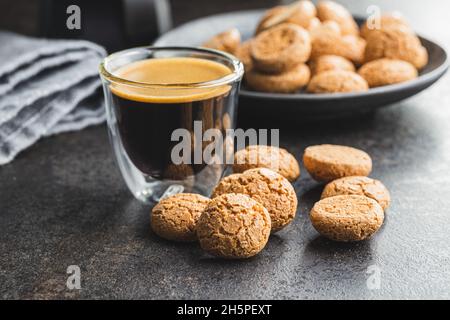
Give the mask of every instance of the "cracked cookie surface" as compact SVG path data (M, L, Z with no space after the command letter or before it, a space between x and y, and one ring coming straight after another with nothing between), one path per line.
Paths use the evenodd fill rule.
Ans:
M269 238L271 227L271 223L269 214L266 209L259 203L248 196L243 194L224 194L211 200L200 217L197 228L197 235L202 249L216 256L227 258L248 258L257 254L264 248Z
M358 74L362 76L368 83L370 87L375 87L389 85L408 81L417 78L418 74L417 69L413 65L408 62L401 60L383 58L381 59L374 60L365 64L358 70Z
M300 168L298 163L294 156L285 149L272 146L260 145L252 145L236 152L234 157L233 172L240 173L250 169L262 167L270 169L280 174L290 181L295 181L300 175Z
M310 219L315 229L324 236L332 240L346 242L363 240L373 235L381 226L384 220L384 212L380 205L374 200L364 196L358 195L340 195L323 199L315 204L310 213Z
M263 168L257 168L248 170L241 174L233 174L222 179L213 191L212 198L216 197L223 194L232 193L238 193L245 194L263 205L269 212L272 223L272 233L276 232L287 226L295 217L298 202L296 194L294 189L288 180L281 175L269 169Z
M313 60L309 63L312 75L318 74L322 72L333 70L339 70L355 72L355 68L352 62L345 58L341 56L333 55L322 55Z
M367 91L369 87L366 80L356 73L348 71L340 70L330 70L318 74L312 77L310 82L307 87L307 91L311 93L337 93Z
M378 180L363 176L349 176L351 177L346 177L335 180L327 184L324 189L321 196L322 199L339 195L362 195L375 200L379 203L383 210L387 209L390 203L390 195L388 189Z
M202 212L210 200L203 196L197 194L181 193L163 199L152 209L151 218L150 220L152 229L156 234L165 239L176 241L196 241L196 228L197 222Z
M370 174L372 167L372 161L369 155L364 151L354 148L346 146L325 144L323 145L310 146L305 149L303 157L304 166L313 178L318 181L328 182L340 178L347 176L367 176Z

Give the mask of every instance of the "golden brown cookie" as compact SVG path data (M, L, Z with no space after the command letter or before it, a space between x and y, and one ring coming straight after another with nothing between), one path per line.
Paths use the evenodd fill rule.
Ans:
M332 240L345 242L354 241L360 241L370 237L380 228L384 220L384 212L380 205L374 200L364 196L358 195L339 195L321 200L315 204L310 213L310 219L315 229L322 235Z
M197 235L202 249L214 255L225 258L249 258L259 253L265 246L269 238L271 227L270 217L266 209L259 203L244 194L224 194L211 200L205 209L200 218L197 225Z
M153 231L159 236L169 240L180 241L196 241L196 228L197 222L201 214L209 202L209 199L198 194L180 193L163 199L153 208L151 216L151 226Z
M318 74L322 72L333 70L339 70L355 72L355 68L352 62L345 58L340 56L334 55L324 55L318 57L310 62L310 67L312 75Z
M205 42L202 46L208 48L224 51L229 53L233 53L239 47L241 40L241 36L239 30L235 28L222 32Z
M315 59L320 56L325 55L335 55L344 57L349 60L358 65L362 63L364 59L364 54L366 45L366 41L358 36L348 35L342 36L338 25L333 21L327 21L310 31L312 44L311 58Z
M358 70L358 74L362 76L368 83L370 87L375 87L399 83L411 80L417 78L418 73L415 67L408 62L400 60L383 58L381 59L374 60L365 64Z
M285 149L273 146L259 145L251 145L235 153L234 158L233 172L237 173L241 173L247 170L255 168L267 168L279 173L287 179L292 182L299 178L300 174L300 168L298 163L294 156Z
M360 33L361 37L367 39L372 31L376 30L394 28L401 26L408 28L412 33L413 31L409 24L406 20L400 13L395 12L384 14L378 19L365 20L367 21L362 25L360 29Z
M235 50L234 55L243 63L244 67L245 73L250 72L253 68L253 63L250 52L251 40L248 40L243 43Z
M373 30L368 37L365 53L365 61L367 62L382 58L397 59L407 61L419 69L423 68L428 63L428 54L426 49L422 45L418 37L407 28L402 26L397 26L387 29L377 30Z
M351 176L334 180L327 184L324 189L321 196L322 199L339 195L361 195L373 199L379 203L383 210L387 209L390 203L390 194L386 187L378 180L363 176Z
M212 198L228 193L243 193L262 204L268 211L270 215L272 223L272 233L280 230L289 224L294 218L296 213L298 200L294 189L288 180L281 175L269 169L263 168L257 168L248 170L241 174L233 174L222 179L213 191Z
M339 4L335 2L331 1L320 1L317 6L317 14L318 18L322 21L327 21L329 20L334 21L339 24L343 35L359 35L359 29L357 25L350 12L346 8Z
M257 37L252 40L250 50L254 65L259 71L270 73L280 73L290 69L299 64L305 62L309 59L311 51L311 40L308 32L303 28L291 23L283 23L260 33Z
M246 74L246 82L249 87L257 91L283 93L292 93L298 91L308 84L310 77L310 72L309 67L305 64L301 63L294 67L290 70L279 74L269 74L258 72L257 70L253 69Z
M307 87L307 91L311 93L334 93L355 92L364 91L368 90L368 85L365 79L359 75L353 72L340 70L329 70L331 71L326 71L313 76Z
M372 167L372 161L369 155L365 152L361 150L347 146L323 144L312 146L306 148L303 157L304 166L313 178L318 181L328 182L340 178L348 176L367 176L370 174Z
M258 25L256 30L256 34L282 23L288 22L296 24L304 28L308 28L311 22L316 16L316 9L313 3L310 1L301 0L287 6L278 6L266 11Z

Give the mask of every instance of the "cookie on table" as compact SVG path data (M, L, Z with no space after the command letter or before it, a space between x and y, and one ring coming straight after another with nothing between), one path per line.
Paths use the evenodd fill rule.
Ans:
M273 146L259 145L252 145L236 152L234 156L233 172L237 173L241 173L247 170L255 168L261 168L261 167L270 169L280 174L290 181L292 182L298 179L300 175L300 168L298 163L294 156L285 149Z
M282 23L293 23L305 28L309 27L312 19L316 18L316 9L314 5L311 1L304 1L298 1L290 5L286 6L277 6L266 11L259 23L256 29L256 34Z
M391 28L404 27L408 29L413 33L413 31L409 24L400 12L393 12L391 13L383 14L378 20L374 19L370 20L370 19L366 20L364 24L360 27L360 33L361 37L367 39L374 30L389 29Z
M418 75L417 69L410 63L402 60L382 58L382 59L373 60L365 64L358 70L358 74L362 76L368 83L370 88L375 87L399 83L415 79Z
M233 27L232 29L222 32L205 42L202 46L206 48L214 49L224 51L230 53L234 53L239 46L241 41L241 36L239 30Z
M365 62L369 62L377 59L384 58L403 60L409 62L416 68L420 70L422 68L428 63L428 54L426 49L422 45L419 38L415 34L411 33L410 29L403 26L398 26L387 29L373 30L368 37L365 53Z
M151 226L153 231L162 238L175 241L196 241L196 228L197 222L201 214L206 207L210 200L203 196L197 194L181 193L163 199L152 209L151 218Z
M222 179L213 191L212 199L223 194L232 193L245 194L263 205L269 212L272 224L272 233L276 232L287 226L295 217L298 202L296 194L294 189L289 181L281 175L269 169L263 168L257 168L248 170L241 174L233 174Z
M351 176L334 180L327 184L324 189L321 196L322 199L339 195L362 195L377 201L384 210L388 209L390 202L390 195L388 189L378 180L363 176Z
M337 145L324 144L320 145L310 146L306 148L303 157L303 162L306 169L315 180L324 182L328 182L340 178L348 176L368 176L372 169L372 161L369 155L363 151L352 147Z
M369 87L366 80L356 73L355 72L340 70L329 70L331 71L326 71L313 76L307 87L307 91L311 93L339 93L367 91Z
M316 203L310 212L310 219L314 228L322 235L332 240L345 242L360 241L368 238L378 231L384 220L384 212L380 205L373 199L359 195L341 195L323 199Z
M333 55L322 55L313 60L309 63L311 74L314 75L318 74L322 72L333 70L339 70L355 72L355 67L351 61L341 56Z
M250 50L254 65L254 67L260 71L268 73L280 73L288 70L301 63L305 62L309 59L311 51L311 40L308 32L303 28L291 23L283 23L260 33L251 42Z
M359 29L357 25L350 12L343 6L335 2L331 1L320 1L317 6L317 14L318 18L322 21L334 21L339 24L343 35L359 35Z
M211 200L203 212L197 224L197 235L201 248L213 255L225 258L249 258L259 253L265 246L269 238L271 227L271 223L269 214L266 208L258 202L243 194L224 194Z
M298 91L307 85L310 79L310 72L309 68L306 64L300 63L289 70L285 72L277 74L270 74L259 72L254 68L246 73L246 84L254 90L263 92L284 93L293 93Z

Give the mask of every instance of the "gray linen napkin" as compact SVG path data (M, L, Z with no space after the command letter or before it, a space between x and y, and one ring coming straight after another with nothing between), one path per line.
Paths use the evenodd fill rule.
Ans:
M98 67L101 60L106 54L103 48L87 41L34 39L7 32L0 32L0 165L8 163L21 151L35 143L41 137L68 131L79 130L87 126L102 123L105 119L103 100L99 89L101 85L98 75Z

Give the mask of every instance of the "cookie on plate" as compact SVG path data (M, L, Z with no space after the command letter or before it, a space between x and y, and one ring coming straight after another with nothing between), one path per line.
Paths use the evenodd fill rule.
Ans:
M285 149L273 146L259 145L252 145L236 152L234 156L233 172L237 173L241 173L247 170L255 168L267 168L279 173L287 179L292 182L299 178L300 174L300 168L298 163L294 156Z
M374 30L390 29L391 28L404 27L408 29L413 33L413 31L409 24L400 12L393 12L391 13L384 14L378 19L375 18L366 20L364 24L360 27L360 33L361 37L367 39Z
M305 62L309 59L311 51L311 40L308 32L303 28L291 23L283 23L260 33L251 42L250 50L254 65L258 70L268 73L281 73L286 71L301 63Z
M321 199L339 195L362 195L375 200L379 203L383 210L387 209L390 203L390 195L388 189L378 180L363 176L351 176L334 180L326 185L322 193Z
M355 68L352 62L345 58L341 56L333 55L322 55L313 60L309 64L313 76L322 72L333 70L339 70L355 72Z
M249 258L259 253L265 246L269 238L271 227L270 217L265 207L256 201L243 194L224 194L211 200L203 212L198 222L197 229L197 234L200 245L204 250L214 255L225 258Z
M229 53L233 53L237 49L240 44L241 40L241 36L239 30L233 27L232 29L222 32L205 42L202 46L207 48L219 50L224 51Z
M307 87L307 91L311 93L339 93L367 91L368 87L366 80L356 73L350 71L336 70L330 70L318 74L313 76Z
M263 73L253 69L246 73L246 82L248 86L254 90L263 92L286 93L293 93L298 91L307 85L310 79L310 72L309 67L305 64L302 63L295 66L290 70L279 74L271 74Z
M339 24L343 35L359 35L359 29L357 25L350 12L343 6L335 2L331 1L320 1L317 6L317 14L318 18L322 21L334 21Z
M389 85L403 82L415 79L418 75L417 69L410 63L402 60L382 58L382 59L373 60L365 64L358 70L358 74L362 76L367 82L370 88L375 87Z
M272 233L276 232L287 226L295 217L298 202L296 194L294 189L288 180L281 175L269 169L263 168L257 168L248 170L241 174L233 174L222 179L213 191L212 198L228 193L240 193L245 194L263 205L268 211L270 215L272 223Z
M359 195L341 195L323 199L316 203L310 212L310 219L314 228L322 235L332 240L345 242L354 241L360 241L368 238L374 234L381 226L384 220L384 212L380 205L373 199Z
M324 144L320 145L310 146L306 148L303 157L303 162L306 169L315 180L319 181L328 182L340 178L348 176L368 176L372 169L372 161L369 155L363 151L352 147L337 145Z
M426 49L422 45L419 38L407 28L403 26L398 26L387 29L373 30L368 37L365 53L365 62L367 62L382 58L386 58L402 60L406 61L410 63L419 70L425 66L428 62L428 54Z
M196 241L196 228L197 222L201 214L206 207L210 200L207 198L197 194L181 193L163 199L152 209L151 218L150 220L152 229L156 234L165 239L176 241Z

